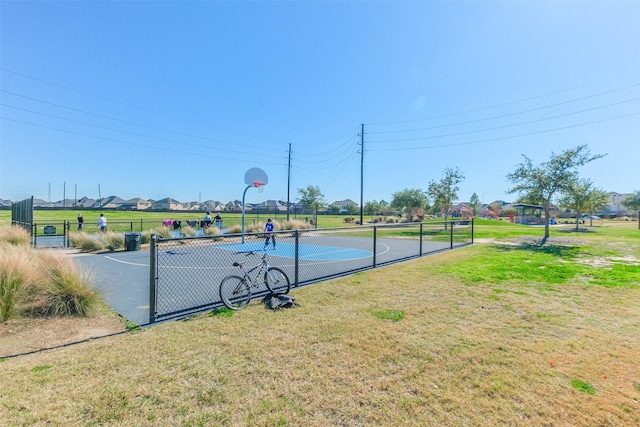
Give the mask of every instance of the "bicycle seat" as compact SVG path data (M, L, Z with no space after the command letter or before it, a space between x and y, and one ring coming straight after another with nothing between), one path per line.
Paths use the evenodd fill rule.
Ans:
M233 262L232 266L233 265L235 267L242 266L243 263L239 262Z

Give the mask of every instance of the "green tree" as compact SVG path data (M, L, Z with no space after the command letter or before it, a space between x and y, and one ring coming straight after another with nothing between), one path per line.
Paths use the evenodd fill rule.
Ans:
M593 214L595 210L600 209L606 205L608 197L607 193L601 189L595 188L592 181L588 179L577 179L570 183L559 201L560 205L568 208L576 212L576 230L579 230L579 222L583 213L588 213Z
M321 191L319 187L310 185L305 188L301 188L297 189L299 196L299 201L306 207L311 210L314 215L322 208L326 205L325 196Z
M512 173L507 174L507 178L514 186L507 191L511 193L519 192L528 200L540 200L545 216L545 229L544 242L549 236L549 211L552 198L565 191L577 178L577 168L592 161L603 157L605 155L591 155L586 144L575 148L566 150L559 155L552 153L549 161L536 166L528 157L524 156L524 162L520 163Z
M358 205L353 203L350 203L346 205L346 208L347 214L352 215L356 215L354 214L359 213L359 207Z
M633 195L626 197L622 202L623 205L627 208L631 210L638 211L638 227L640 230L640 191L635 190L637 191L634 191Z
M444 175L440 181L429 181L427 193L434 200L434 205L444 213L445 221L446 221L449 212L452 208L452 204L455 199L457 199L458 184L465 178L457 168L446 168L444 171Z
M395 193L392 196L391 207L407 214L407 218L409 222L413 222L413 216L417 213L419 209L423 209L427 205L428 201L425 192L419 189L405 189Z
M477 215L478 209L480 205L480 201L478 195L474 192L471 197L469 203L474 217Z
M331 205L327 207L327 213L333 215L341 214L340 213L340 209L338 206L334 205Z
M375 201L369 201L365 203L364 208L364 213L368 215L374 215L380 213L381 213L381 206L378 202L374 200Z

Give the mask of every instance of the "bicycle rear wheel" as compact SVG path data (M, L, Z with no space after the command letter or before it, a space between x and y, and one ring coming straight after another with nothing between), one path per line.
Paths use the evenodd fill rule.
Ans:
M231 310L241 310L248 306L251 296L250 284L240 276L226 276L220 284L220 297L224 305Z
M279 268L274 267L270 269L265 273L264 280L266 286L271 292L287 294L290 290L290 283L289 279L285 273Z

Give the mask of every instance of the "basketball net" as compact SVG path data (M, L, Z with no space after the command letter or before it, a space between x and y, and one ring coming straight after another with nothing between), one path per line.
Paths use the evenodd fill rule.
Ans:
M262 193L264 190L265 183L259 182L255 182L253 183L254 187L258 189L259 193Z

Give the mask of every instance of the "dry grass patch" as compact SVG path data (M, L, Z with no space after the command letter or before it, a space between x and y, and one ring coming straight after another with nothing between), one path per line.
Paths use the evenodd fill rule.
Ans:
M271 313L258 302L231 316L200 316L187 321L157 325L144 331L83 344L46 353L6 360L0 371L1 394L0 417L11 425L66 424L161 425L302 425L306 426L423 425L491 426L500 425L632 425L640 423L640 382L639 289L609 288L570 283L552 288L542 283L501 283L499 288L489 282L464 284L453 275L434 273L434 266L447 267L482 254L482 247L472 247L292 291L302 307ZM372 313L400 310L406 315L399 321L383 320ZM595 395L576 389L577 381L593 386Z

